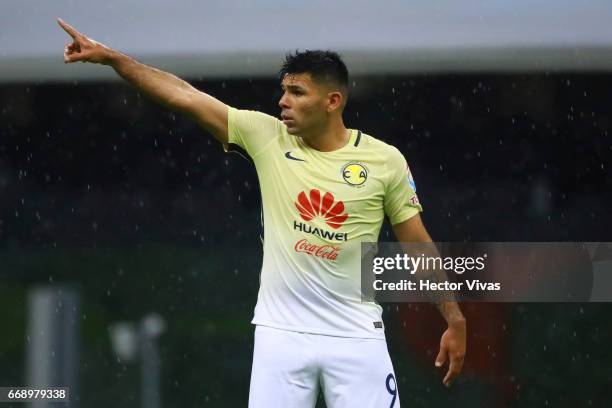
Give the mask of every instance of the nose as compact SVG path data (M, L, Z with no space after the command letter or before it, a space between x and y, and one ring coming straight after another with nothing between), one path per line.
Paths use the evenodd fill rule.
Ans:
M279 101L279 107L282 109L288 109L289 107L287 94L285 91Z

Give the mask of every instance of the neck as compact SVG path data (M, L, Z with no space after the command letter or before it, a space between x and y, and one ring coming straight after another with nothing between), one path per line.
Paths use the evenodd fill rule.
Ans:
M350 135L341 118L339 121L331 121L321 127L301 136L304 142L313 149L323 152L328 152L340 149L348 143Z

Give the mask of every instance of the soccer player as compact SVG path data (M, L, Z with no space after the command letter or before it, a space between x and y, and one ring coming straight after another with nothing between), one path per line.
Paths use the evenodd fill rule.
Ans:
M259 112L235 109L170 74L140 63L85 36L60 19L59 24L73 39L64 49L64 62L69 63L80 61L109 65L125 80L162 104L188 115L219 141L227 151L236 150L250 157L256 167L262 195L264 220L264 255L259 293L253 321L256 326L249 401L249 407L314 407L321 386L328 407L400 407L400 402L394 372L386 346L381 307L377 303L361 301L360 242L377 242L384 215L388 216L397 239L402 242L432 242L418 215L421 209L406 160L396 148L358 130L346 128L341 117L348 95L348 70L338 55L328 51L306 51L288 55L281 69L280 119ZM449 325L442 336L435 366L440 367L450 360L443 382L448 386L462 369L466 345L466 323L457 303L448 301L435 303Z

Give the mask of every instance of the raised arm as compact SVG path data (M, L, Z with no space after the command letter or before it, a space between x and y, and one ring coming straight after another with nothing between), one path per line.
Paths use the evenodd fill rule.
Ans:
M226 145L228 141L228 129L227 125L228 111L228 106L215 98L198 90L185 81L171 74L141 63L130 57L87 37L59 18L58 23L72 38L72 43L66 44L64 51L64 62L69 63L81 61L101 64L111 66L121 77L156 101L172 109L186 114L191 117L202 127L213 135L217 140Z
M466 351L466 321L457 303L453 301L441 301L437 298L434 303L448 324L448 328L443 334L440 343L440 349L435 362L435 367L441 367L449 360L449 368L442 382L448 387L452 382L461 372ZM432 242L431 238L425 228L419 215L418 214L403 222L393 225L394 232L398 241L405 243L422 243Z

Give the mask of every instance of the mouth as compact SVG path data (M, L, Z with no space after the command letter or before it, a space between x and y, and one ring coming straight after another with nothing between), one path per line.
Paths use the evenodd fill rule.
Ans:
M294 124L294 121L291 119L283 119L282 122L285 126L290 127Z
M294 119L290 116L285 114L281 114L281 118L283 123L286 125L287 125L294 122Z

